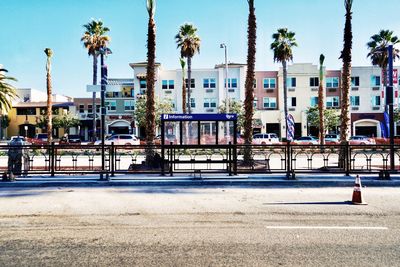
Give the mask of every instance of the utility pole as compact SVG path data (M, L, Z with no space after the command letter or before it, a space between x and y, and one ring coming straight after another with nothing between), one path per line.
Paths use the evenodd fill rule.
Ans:
M386 104L389 108L389 122L390 128L389 132L390 144L390 171L394 171L395 169L394 143L394 110L393 104L394 106L393 91L393 45L389 45L388 48L388 81L389 79L386 89Z
M224 113L228 114L229 112L229 104L230 106L228 87L228 70L227 51L227 47L224 43L220 45L220 48L224 48L225 56L225 100L226 112ZM229 121L226 121L226 132L227 142L229 142L230 136L230 131L229 127L230 127Z

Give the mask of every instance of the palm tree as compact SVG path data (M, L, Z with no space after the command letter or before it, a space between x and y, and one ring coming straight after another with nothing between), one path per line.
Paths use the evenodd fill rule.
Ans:
M0 68L0 140L2 137L3 129L6 126L2 125L3 119L3 115L2 117L3 112L7 112L12 106L12 101L17 95L15 88L10 83L9 85L8 81L18 81L14 78L9 76L6 76L7 70L2 68Z
M346 12L345 17L344 40L344 44L342 52L340 57L343 63L342 72L342 94L341 101L342 101L341 108L341 115L340 140L342 143L347 141L349 137L350 125L350 111L349 113L350 96L349 95L351 83L351 72L352 50L352 41L353 37L352 32L352 26L351 22L352 18L352 6L353 0L344 0L345 8Z
M180 58L180 63L182 71L182 113L186 113L186 108L187 104L186 99L186 94L185 77L185 62L183 58Z
M281 28L271 36L274 40L270 47L274 53L274 61L282 63L283 70L284 102L285 127L286 131L286 137L287 139L288 127L287 120L288 116L287 95L287 62L293 60L293 55L292 48L297 46L294 32L290 32L287 28Z
M246 145L251 145L252 139L252 127L253 119L254 85L255 69L256 41L256 31L257 27L254 3L254 0L247 0L249 9L248 20L248 31L247 66L247 70L245 84L245 95L244 108L245 112L244 129L244 141ZM246 146L244 153L244 164L248 165L252 164L251 151L250 146Z
M191 62L192 58L196 53L200 53L200 48L201 42L200 38L197 34L197 29L194 25L188 23L182 24L178 33L175 38L177 44L177 48L180 48L181 57L187 59L188 73L187 92L188 90L188 113L191 113L190 91L191 83Z
M324 111L325 107L324 102L324 89L323 82L324 74L323 65L325 58L325 57L322 53L320 56L320 61L319 82L318 97L318 101L319 119L320 117L319 124L319 132L320 144L323 145L324 143L325 126L324 121L325 120L324 115Z
M156 3L155 0L147 0L147 9L149 16L148 26L147 53L147 70L146 81L147 85L146 96L146 122L147 120L146 129L146 140L148 146L146 150L146 161L148 165L153 163L154 155L154 151L151 146L154 142L156 126L155 113L155 72L155 61L156 39L156 32L155 34L156 27L154 19L155 7Z
M93 57L93 85L97 85L98 58L100 49L102 47L107 47L110 41L110 37L106 35L110 30L108 28L103 26L103 22L99 20L92 19L88 24L83 25L85 31L82 37L81 36L81 41L88 52L88 55ZM93 112L93 142L96 138L96 92L93 92L93 100L92 104Z
M397 36L393 36L393 31L387 30L382 30L377 34L371 36L370 40L367 44L369 51L367 57L369 57L373 65L376 65L382 68L383 75L382 84L384 84L387 79L387 75L388 55L387 48L389 44L397 45L400 41ZM393 56L394 60L399 58L400 50L393 47Z
M46 48L44 51L47 57L46 70L47 76L46 74L47 80L46 78L47 92L47 109L46 113L47 125L47 129L48 143L50 144L52 141L52 91L51 70L51 58L53 54L52 50L50 48Z

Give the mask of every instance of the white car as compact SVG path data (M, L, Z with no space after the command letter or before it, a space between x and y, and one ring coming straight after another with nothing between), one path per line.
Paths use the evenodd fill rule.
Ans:
M274 133L267 133L263 134L255 134L253 137L253 144L279 144L279 140L278 136Z
M140 141L136 136L127 134L117 134L107 138L105 141L105 145L111 145L113 142L114 144L115 145L140 145ZM96 145L101 145L101 140L99 140L94 143Z
M298 138L293 141L295 144L312 145L317 145L319 144L318 139L315 138L311 136L303 136Z

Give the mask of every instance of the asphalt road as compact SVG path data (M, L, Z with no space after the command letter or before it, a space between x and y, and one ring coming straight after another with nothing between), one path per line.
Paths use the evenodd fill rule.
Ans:
M346 201L351 200L352 188L321 188L307 189L269 188L207 188L203 189L185 188L117 188L43 188L31 190L19 188L11 189L0 188L0 266L208 266L400 266L400 190L396 188L363 188L363 196L368 203L367 207L351 205Z

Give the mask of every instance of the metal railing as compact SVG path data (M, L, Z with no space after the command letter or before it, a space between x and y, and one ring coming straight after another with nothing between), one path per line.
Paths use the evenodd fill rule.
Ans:
M105 145L105 165L103 171L101 161L101 146L74 144L63 144L57 145L53 143L49 145L26 145L20 146L0 145L0 173L9 172L16 153L19 157L14 159L17 166L17 175L47 175L54 176L62 174L96 174L105 173L112 176L119 174L149 174L172 175L182 173L226 173L231 175L251 173L270 174L285 174L288 178L294 177L296 173L330 173L343 174L370 173L383 175L388 172L393 172L390 168L390 145L299 145L290 143L273 145L235 145L231 144L211 145L156 145L152 146L138 145ZM398 171L400 164L400 145L394 145L392 149L395 156L395 171ZM146 150L151 150L155 158L150 165L146 160ZM246 150L248 156L245 161Z

